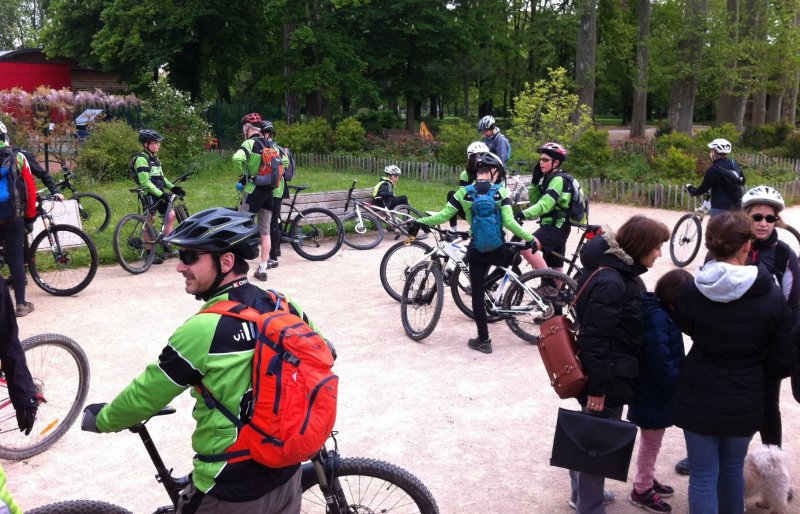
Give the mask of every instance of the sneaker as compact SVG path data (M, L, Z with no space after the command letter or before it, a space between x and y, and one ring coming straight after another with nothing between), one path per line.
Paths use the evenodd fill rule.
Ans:
M270 269L278 267L279 264L277 260L269 259L266 266L267 269Z
M660 483L654 479L653 482L652 490L656 493L662 498L667 498L671 497L674 493L674 488Z
M16 317L23 317L35 310L34 309L34 305L30 302L26 302L24 303L16 305L15 313Z
M614 502L615 498L615 494L610 490L604 490L603 505L608 505ZM577 506L574 500L569 500L568 503L569 506L574 509L577 509Z
M536 290L539 295L544 299L556 299L559 294L559 290L553 286L547 285L540 285Z
M637 493L634 489L632 492L629 500L631 504L638 507L654 513L670 513L672 509L670 505L662 500L660 496L651 488L644 493Z
M678 462L675 466L675 471L680 475L687 476L690 474L688 457Z
M262 269L263 268L259 267L254 274L254 278L255 278L261 281L266 281L267 279L267 275L266 270L262 270Z
M281 252L280 248L278 248L275 253L276 257L280 257L281 256Z
M492 353L491 339L483 340L478 337L469 339L468 343L468 347L486 354Z

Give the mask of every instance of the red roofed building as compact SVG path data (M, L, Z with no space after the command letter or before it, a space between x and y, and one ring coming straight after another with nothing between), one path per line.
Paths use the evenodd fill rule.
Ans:
M128 86L119 80L119 75L100 71L80 65L73 59L57 57L47 58L41 49L31 48L22 48L17 50L5 51L0 51L0 90L9 90L17 87L28 92L33 92L39 87L44 86L57 90L65 88L75 91L85 90L92 91L96 89L115 94L130 92Z

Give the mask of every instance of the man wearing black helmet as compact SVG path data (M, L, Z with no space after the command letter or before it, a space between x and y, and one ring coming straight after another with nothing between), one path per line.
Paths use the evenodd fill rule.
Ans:
M199 313L190 318L173 333L157 361L151 364L109 404L92 404L85 408L81 429L100 433L119 431L153 415L190 387L195 403L192 413L197 425L192 437L193 450L198 455L213 455L232 445L238 435L236 427L219 409L209 408L193 386L202 383L221 403L247 421L252 405L252 369L255 327L250 324L244 328L241 320L213 313ZM167 238L169 243L180 248L177 270L184 278L186 292L205 302L200 311L223 300L233 300L263 313L275 310L276 306L270 295L247 281L248 260L259 256L260 232L249 214L222 208L211 208L189 217ZM177 514L201 512L250 513L299 512L301 497L299 464L276 469L246 459L234 463L222 461L208 462L196 457L193 461L191 483L181 494ZM290 311L301 317L317 330L297 305L288 299Z

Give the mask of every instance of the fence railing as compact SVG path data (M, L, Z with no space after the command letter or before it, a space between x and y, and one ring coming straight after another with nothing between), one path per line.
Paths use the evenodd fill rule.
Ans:
M402 171L404 177L409 177L421 180L428 180L442 182L449 182L454 180L462 170L458 167L445 164L413 161L404 161L368 156L362 156L302 153L294 155L299 166L322 166L339 170L351 170L377 174L382 173L385 167L391 164L399 166Z

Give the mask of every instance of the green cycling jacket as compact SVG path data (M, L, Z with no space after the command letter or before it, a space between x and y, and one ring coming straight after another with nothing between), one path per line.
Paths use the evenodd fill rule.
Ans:
M539 218L542 226L550 225L560 228L568 221L566 214L573 196L566 185L566 180L563 174L558 170L545 177L542 184L533 186L529 190L529 194L532 205L526 209L522 213L526 219L534 219Z
M137 174L137 180L140 186L144 188L148 193L156 197L162 197L164 189L171 191L174 185L164 176L161 163L157 156L147 151L142 151L136 158L134 162L134 168Z
M253 192L255 188L252 177L258 174L258 171L261 165L261 153L252 151L257 139L262 144L271 141L282 157L282 164L285 168L289 166L290 162L288 157L283 149L273 141L264 138L258 135L255 135L244 141L233 155L233 161L239 163L241 167L242 174L248 177L244 190L247 194ZM280 184L272 190L274 197L282 197L285 185L285 180L281 179Z

